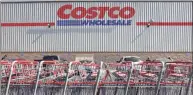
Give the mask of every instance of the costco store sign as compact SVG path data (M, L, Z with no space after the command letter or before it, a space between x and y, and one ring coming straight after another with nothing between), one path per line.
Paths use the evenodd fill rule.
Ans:
M68 4L60 7L57 12L57 16L61 19L57 20L57 26L81 26L86 25L90 26L97 25L131 25L131 21L130 19L134 16L135 12L135 9L131 7L128 6L124 7L114 6L116 7L110 7L106 6L100 7L91 7L87 8L83 7L82 6L73 8L73 5L69 4Z

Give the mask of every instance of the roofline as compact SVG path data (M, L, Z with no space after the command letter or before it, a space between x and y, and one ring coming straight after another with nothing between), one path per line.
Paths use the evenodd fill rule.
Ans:
M65 0L60 1L52 0L42 1L38 0L34 1L27 0L23 1L1 1L1 3L51 3L56 2L54 3L59 2L192 2L193 0L171 0L165 1L159 0L155 1L149 0L119 0L121 1L115 0L97 0L93 1L87 0L71 0L73 1Z

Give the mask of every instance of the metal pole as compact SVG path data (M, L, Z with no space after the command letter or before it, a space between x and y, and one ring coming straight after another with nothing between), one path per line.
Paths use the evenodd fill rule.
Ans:
M133 61L131 64L131 68L128 72L127 84L125 92L125 95L129 94L128 93L128 91L130 84L129 85L130 80L133 70Z
M188 87L186 91L186 94L184 95L191 95L190 93L192 86L191 88L192 84L193 79L192 81L193 75L193 66L192 64L191 72L189 78Z
M100 81L101 74L100 76L101 73L101 71L103 64L103 62L101 62L99 71L98 71L96 83L94 91L94 95L97 95L98 90L98 86Z
M8 82L6 90L6 94L4 95L8 95L9 88L11 80L12 73L14 65L17 61L15 61L11 64L11 68L9 76Z
M40 75L42 64L45 62L43 61L42 60L39 64L38 73L36 77L36 82L35 86L34 93L33 95L36 95L36 93L38 85Z
M182 88L181 86L179 95L183 94L182 93L183 86ZM183 83L185 81L181 82ZM182 86L182 83L181 85Z
M1 95L1 86L2 74L2 69L1 60L0 63L0 95ZM1 59L1 55L0 57ZM1 52L1 51L0 50L0 52Z
M63 95L65 95L65 94L67 87L68 81L69 73L71 69L72 62L70 62L68 66L70 66L68 68L66 77L65 82L63 93Z
M159 74L159 75L156 87L155 91L155 95L158 95L159 94L160 84L163 74L163 73L165 70L165 62L162 62L162 68Z
M0 26L0 59L2 57L1 54L2 49L1 51L2 44L2 42L1 38L2 38L1 25ZM1 82L2 78L1 71L0 73L0 95L1 95ZM1 63L0 66L0 72L2 68L2 67ZM1 10L1 2L0 4L0 12ZM0 16L0 23L1 21L1 14ZM0 13L2 13L1 11Z

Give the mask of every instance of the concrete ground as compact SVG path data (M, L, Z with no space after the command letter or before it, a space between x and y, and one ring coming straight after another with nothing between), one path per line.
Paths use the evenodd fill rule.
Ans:
M151 57L149 58L154 59L162 57L167 57L169 56L175 60L190 61L192 61L192 53L163 53L159 52L155 53L139 53L141 52L137 53L67 53L61 52L45 53L14 53L9 52L9 53L4 52L3 51L2 56L6 54L8 56L8 60L9 59L24 58L30 60L37 59L41 59L43 55L58 55L63 58L68 60L69 61L74 61L76 56L76 55L87 54L93 54L94 56L94 60L98 62L102 61L107 62L115 62L120 59L121 56L137 56L141 57L142 60L144 60L148 57Z

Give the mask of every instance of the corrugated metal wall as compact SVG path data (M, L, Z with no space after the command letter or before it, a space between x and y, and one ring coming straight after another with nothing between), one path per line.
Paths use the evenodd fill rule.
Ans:
M39 1L73 1L71 0L0 0L3 2L21 2L19 1L23 2L27 1L28 2L29 1L31 2L36 1L34 2ZM183 1L181 0L122 0L125 1ZM94 1L118 1L116 0L91 0ZM89 0L75 0L78 1L91 1ZM185 1L193 1L191 0L182 0Z
M7 52L175 52L189 52L192 50L191 46L192 30L192 26L151 26L148 28L145 26L137 26L135 22L147 22L152 19L157 22L192 22L192 2L57 2L53 3L2 3L2 14L1 19L3 23L20 22L55 22L59 19L56 13L57 13L58 8L65 4L72 4L74 8L75 6L83 6L87 8L93 6L111 6L109 7L118 6L130 6L134 8L136 12L132 19L132 24L129 26L63 26L65 27L58 26L54 26L50 29L45 26L32 26L6 27L2 27L2 51ZM105 18L108 19L108 17Z

